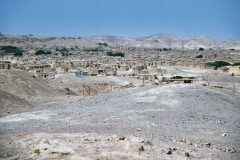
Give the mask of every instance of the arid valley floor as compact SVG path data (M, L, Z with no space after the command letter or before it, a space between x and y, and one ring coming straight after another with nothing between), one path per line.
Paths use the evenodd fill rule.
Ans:
M30 35L16 36L0 34L0 159L7 160L33 160L37 159L76 160L139 160L167 160L186 159L207 160L211 159L240 160L240 41L224 40L217 40L204 36L189 38L184 38L166 34L161 34L138 38L128 38L109 36L83 37L41 37Z

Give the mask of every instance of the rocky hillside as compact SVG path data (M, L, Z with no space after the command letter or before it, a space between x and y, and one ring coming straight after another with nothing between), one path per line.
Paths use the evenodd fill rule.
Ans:
M73 46L84 47L96 47L100 43L106 43L113 47L119 46L126 47L134 47L157 48L181 48L183 47L189 49L197 49L201 47L205 48L220 49L240 49L240 40L222 40L216 39L206 36L200 36L191 38L187 38L181 37L171 34L158 34L145 37L137 38L131 38L112 36L100 36L78 37L41 37L30 35L15 36L11 35L6 35L0 34L0 45L10 45L25 46L32 47L30 46L45 47L64 46L69 47Z

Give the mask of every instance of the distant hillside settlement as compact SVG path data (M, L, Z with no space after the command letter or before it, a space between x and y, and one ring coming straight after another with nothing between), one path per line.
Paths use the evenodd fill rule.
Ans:
M61 74L69 74L77 76L96 76L100 75L109 76L125 76L149 80L157 83L166 81L169 82L180 80L177 82L191 83L195 77L195 73L189 73L178 69L178 67L196 68L202 70L211 69L236 76L240 76L240 51L233 49L216 49L208 48L208 49L201 47L196 49L176 48L161 48L153 47L153 48L120 46L116 44L98 41L91 47L85 47L90 45L74 45L76 38L64 38L65 45L52 46L42 45L47 42L51 42L57 39L55 38L37 38L25 36L21 38L5 37L1 34L0 45L0 69L19 69L31 72L34 77L53 78ZM77 40L82 40L79 37Z

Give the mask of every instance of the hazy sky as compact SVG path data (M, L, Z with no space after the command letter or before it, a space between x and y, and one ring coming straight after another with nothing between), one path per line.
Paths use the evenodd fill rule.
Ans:
M48 36L77 36L100 35L111 35L131 37L139 37L159 33L171 33L176 35L189 37L201 35L208 35L217 38L240 39L240 0L0 0L0 32L11 34L30 34Z

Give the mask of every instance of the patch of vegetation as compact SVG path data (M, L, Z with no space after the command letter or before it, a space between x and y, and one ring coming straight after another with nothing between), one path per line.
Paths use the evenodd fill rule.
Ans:
M158 48L154 50L158 51L162 51L162 49L160 48Z
M180 76L175 76L170 78L174 79L182 79L184 77Z
M204 51L204 48L200 47L199 50L200 51Z
M100 50L97 48L85 48L84 51L89 52L98 52Z
M60 52L62 55L63 56L68 56L69 54L67 53L71 50L75 50L71 48L70 49L65 47L63 48L56 48L56 51Z
M53 54L49 51L39 50L34 54L37 55L42 55Z
M231 66L236 66L240 65L240 62L236 63L235 63Z
M52 151L54 152L50 152L50 154L58 154L62 156L70 155L70 152L62 152Z
M168 51L170 49L165 48L161 49L164 51Z
M61 154L62 156L69 155L70 155L70 152L62 152Z
M109 45L106 43L98 43L98 45L106 47Z
M14 53L14 56L22 56L23 49L22 51L20 48L12 46L1 46L1 50L4 50L6 54L10 53Z
M117 56L124 57L124 53L120 52L112 53L114 52L107 52L107 56L112 56L116 57Z
M203 58L203 55L199 54L201 55L198 55L194 58Z
M34 153L39 155L40 153L40 149L36 149L35 148Z
M65 48L56 48L56 51L58 51L62 53L64 52L68 52L70 50L68 49L64 47Z
M230 64L230 63L223 61L216 61L214 62L210 62L206 63L206 66L212 67L216 67L214 68L216 69L220 67L229 66Z
M173 49L171 48L156 48L155 51L171 51Z

